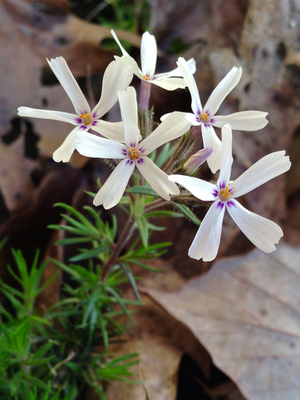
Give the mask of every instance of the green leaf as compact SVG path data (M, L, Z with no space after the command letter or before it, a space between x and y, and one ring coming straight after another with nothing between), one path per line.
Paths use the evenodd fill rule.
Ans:
M161 197L149 186L134 186L134 187L126 189L126 193L140 194L149 196L154 197Z
M78 280L82 277L81 276L74 268L70 267L63 263L55 259L51 258L50 259L51 263L52 262L59 267L64 271L68 273L76 279Z
M47 389L46 389L44 394L42 398L40 399L43 400L49 400L49 395L51 391L51 381L48 381ZM54 400L53 396L51 400Z
M81 221L86 227L92 229L90 230L96 231L94 225L80 212L71 206L63 203L57 203L53 206L58 206L64 208L71 213L77 217L77 219Z
M201 222L194 214L186 205L173 202L174 206L176 206L182 213L184 215L194 223L199 226L201 223Z
M96 193L88 191L86 191L84 192L90 196L90 197L94 198L96 195Z
M166 229L166 227L163 227L155 225L151 223L147 222L147 226L149 230L150 229L154 231L162 231Z
M170 141L163 146L161 151L159 155L156 160L155 164L160 168L162 167L165 162L169 159L174 151L174 147L172 146L171 148Z
M10 238L7 236L3 238L0 242L0 251L8 240Z
M136 219L136 224L140 233L141 239L143 244L146 249L148 245L149 234L148 231L148 226L146 218L144 216L140 216L142 217Z
M106 286L107 291L111 293L114 297L115 299L121 307L124 313L125 313L132 323L134 323L134 321L128 309L126 308L125 303L125 299L122 299L114 289L108 286ZM128 303L133 303L130 301L128 301Z
M140 261L133 259L127 259L127 261L133 263L131 264L135 264L147 270L159 273L165 273L165 271L163 270L158 269L153 267L151 267L145 264L140 262Z
M82 231L82 234L86 234L93 235L91 236L97 235L97 231L94 226L91 227L84 224L65 214L61 214L61 215L69 224Z
M75 238L67 238L59 240L54 244L57 245L67 245L81 243L92 241L90 237L77 237Z
M135 242L127 253L119 258L122 261L128 261L129 259L132 261L143 259L148 259L160 256L160 255L165 253L167 251L167 247L171 246L173 242L166 242L160 243L153 245L148 245L147 249L143 246L136 248L135 247L137 243Z
M35 390L35 394L30 392L27 384L23 379L21 383L22 389L22 396L24 400L36 400L36 387Z
M18 327L14 333L18 347L18 348L21 352L22 350L24 351L27 346L29 341L29 337L31 330L31 326L30 319L28 318L26 318L22 324Z
M49 229L62 230L71 233L76 234L82 236L84 232L80 229L75 228L71 226L65 225L49 225L47 226Z
M0 325L1 329L1 332L3 332L5 336L7 342L9 346L13 347L14 345L14 336L13 332L10 331L5 325L6 324L2 324Z
M83 316L83 320L81 326L85 326L88 318L92 312L95 307L96 309L96 304L101 297L102 293L100 290L95 290L92 294L89 300L87 307Z
M40 348L35 352L34 357L34 358L38 359L43 357L48 350L50 350L55 344L55 342L50 340L46 343Z
M46 364L48 364L54 357L55 359L55 355L54 354L50 356L45 358L33 358L29 360L28 359L26 364L29 366L40 366Z
M180 213L172 211L167 211L163 210L161 211L157 211L149 212L145 214L144 213L145 218L160 217L168 217L177 218L181 218L184 216Z
M141 302L141 298L139 294L135 279L135 278L132 273L129 266L126 262L122 262L124 263L120 263L120 264L126 275L129 281L130 282L135 295L138 301Z
M85 260L93 257L97 257L100 254L110 251L110 246L106 245L103 245L96 248L88 250L85 250L80 254L71 258L70 261L75 262Z

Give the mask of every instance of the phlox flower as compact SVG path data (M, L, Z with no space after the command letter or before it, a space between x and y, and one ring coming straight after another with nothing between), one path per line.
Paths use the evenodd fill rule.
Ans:
M160 146L184 134L190 128L190 124L181 113L174 113L167 118L148 136L140 142L140 132L138 126L138 115L136 93L134 87L128 87L127 89L118 93L122 119L124 127L125 140L125 144L112 140L81 132L77 132L76 137L75 147L79 153L87 157L113 159L118 159L122 160L117 166L96 195L93 202L95 206L103 204L104 208L108 209L115 206L120 200L124 192L128 182L135 168L136 167L151 187L162 197L167 200L171 200L169 194L175 195L179 194L179 190L175 183L168 181L168 175L155 165L147 155Z
M221 142L215 132L214 127L222 128L227 123L231 125L232 129L236 130L251 131L262 129L269 122L265 119L268 113L259 111L246 111L238 112L225 116L218 116L216 114L221 104L227 95L233 90L240 80L242 72L242 67L233 67L213 91L204 106L202 106L195 79L189 68L188 64L184 58L179 57L177 64L186 82L190 92L192 100L191 106L193 113L186 113L186 118L191 122L193 126L201 126L201 130L202 134L204 147L213 147L214 151L208 160L208 164L213 174L220 168L221 154Z
M198 260L202 258L205 261L212 261L216 256L220 243L222 224L225 211L226 209L241 230L253 244L261 250L267 253L274 251L276 249L275 245L283 235L281 228L275 223L244 208L236 199L241 196L255 189L266 182L289 170L291 164L288 156L285 156L285 151L280 151L272 153L262 158L247 170L238 178L230 183L231 166L232 162L232 133L230 125L226 124L222 129L221 167L217 184L213 184L194 177L190 177L181 175L173 175L169 176L169 181L178 183L189 191L197 198L203 201L214 201L203 220L197 233L189 249L189 256Z
M91 110L89 105L63 57L58 57L50 61L47 60L52 70L69 97L74 107L76 114L57 111L36 109L25 107L18 107L18 115L25 117L42 118L67 122L76 126L66 138L63 143L53 154L53 159L57 162L68 162L73 154L76 132L80 130L87 131L91 129L105 136L115 140L124 141L122 122L112 123L100 119L112 108L117 101L117 92L126 88L132 80L133 74L131 66L124 67L120 62L116 61L111 62L106 69L103 78L101 97L97 105Z
M141 46L141 69L139 68L137 63L126 51L121 44L117 36L113 30L111 30L112 35L120 48L123 55L122 58L115 56L116 59L121 61L125 65L131 65L134 74L143 81L151 83L170 91L180 88L184 89L187 85L179 68L178 68L166 73L155 74L157 58L157 46L155 37L148 32L146 32L142 35ZM195 59L191 59L186 63L191 74L195 73L196 69Z

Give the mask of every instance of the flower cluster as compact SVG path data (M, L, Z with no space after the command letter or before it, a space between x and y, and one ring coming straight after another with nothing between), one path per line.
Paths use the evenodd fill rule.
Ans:
M69 161L75 149L81 154L87 157L110 159L117 164L114 170L95 196L94 204L110 209L119 203L134 171L146 181L158 195L167 201L174 200L181 193L178 184L186 189L196 199L213 202L202 223L189 250L189 257L211 261L216 257L220 241L224 214L226 209L235 222L252 243L263 251L270 252L275 250L275 246L283 234L281 228L273 222L245 209L236 199L288 170L290 166L290 162L284 151L275 152L264 157L234 181L230 181L232 158L232 129L254 131L265 127L267 112L249 111L237 112L226 116L216 115L224 99L240 81L243 68L234 66L212 92L205 105L202 105L194 76L196 65L193 59L187 61L181 57L177 60L177 68L168 73L156 74L157 48L155 38L147 32L143 34L141 45L141 70L133 58L125 50L112 30L113 36L120 48L123 57L116 57L108 66L104 74L101 99L92 110L63 58L59 57L48 62L51 68L72 102L76 114L49 110L39 110L21 106L18 110L20 116L51 119L71 123L74 128L53 155L54 161ZM141 117L149 112L149 102L151 83L169 91L188 86L192 101L191 105L192 113L174 112L163 116L161 124L151 132L146 132L145 138L141 134L138 115L140 110ZM151 158L151 153L161 146L179 137L187 137L187 143L194 143L192 135L187 133L191 127L202 135L204 148L199 150L188 159L179 154L177 163L182 165L175 170L183 174L169 174L157 166ZM206 159L212 174L220 170L218 179L216 183L207 182L192 176ZM119 100L122 121L115 123L108 122L101 119L114 105ZM140 99L139 108L135 89L129 85L134 74L141 79ZM217 135L214 127L222 129L222 141Z

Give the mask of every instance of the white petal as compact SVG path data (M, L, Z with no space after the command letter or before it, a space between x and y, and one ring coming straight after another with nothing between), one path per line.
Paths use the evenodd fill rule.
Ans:
M18 108L18 115L23 117L38 118L53 120L61 121L70 123L74 125L78 125L78 116L74 114L63 112L48 110L32 109L34 108L24 107L23 106Z
M274 178L289 170L291 166L291 163L288 156L285 156L285 151L279 151L270 154L262 158L253 165L235 180L230 186L233 191L233 197L238 197L243 195L255 189L261 185Z
M126 157L127 150L126 146L122 144L115 141L104 138L99 137L93 134L86 132L82 132L78 131L76 135L75 147L78 152L86 157L99 158L121 159Z
M217 127L222 127L226 123L230 124L233 130L254 131L264 128L268 123L266 117L269 113L257 111L243 111L224 116L214 116L212 124Z
M143 75L145 75L149 77L152 77L155 72L157 57L157 47L155 37L147 32L146 32L142 35L141 48L141 67Z
M211 183L194 177L182 175L170 175L168 179L172 182L176 182L193 194L197 198L203 201L214 201L217 197L213 194L217 189L216 185Z
M156 79L162 80L163 79L171 77L182 77L182 73L180 69L178 67L166 73L160 73L155 75ZM194 74L196 70L196 63L194 59L193 58L189 60L188 59L187 63L189 67L191 73Z
M189 65L188 64L184 58L180 57L178 60L177 64L186 82L190 92L192 99L192 103L191 107L194 114L199 115L202 111L202 106L197 86L193 75L190 71Z
M142 72L139 68L138 65L134 59L128 55L123 55L122 57L114 56L115 60L118 62L123 63L121 64L125 67L131 66L134 74L139 78L142 79Z
M137 147L139 140L140 132L138 128L138 112L136 94L134 87L128 87L126 90L118 92L119 101L124 130L125 136L125 142L128 147Z
M146 151L142 154L148 155L155 149L164 144L172 140L177 138L186 133L189 129L191 125L189 121L185 117L185 113L175 112L168 115L154 131L145 139L141 142L139 147L143 147Z
M128 55L130 57L126 50L124 49L119 40L116 34L112 28L111 31L110 31L113 37L117 43L123 55Z
M226 207L229 213L235 222L248 239L257 247L264 252L269 253L276 250L275 244L277 244L283 235L281 228L274 222L250 211L245 209L238 201L234 200L227 203Z
M178 89L182 89L186 88L187 84L185 80L183 78L179 78L173 77L161 79L157 79L158 75L155 75L149 82L166 90L172 91Z
M103 78L101 97L98 103L93 110L92 113L93 118L100 118L105 114L114 106L118 99L117 91L124 90L128 87L133 77L133 74L131 66L125 66L121 63L117 61L112 61L108 66L105 71Z
M97 120L99 121L94 121L92 128L94 130L107 138L115 141L124 143L125 142L125 138L123 126L123 122L114 122L116 123L109 122L102 120Z
M173 183L168 180L168 175L159 168L147 157L142 157L139 161L144 160L141 162L137 162L136 165L140 172L148 183L160 196L166 200L170 200L169 194L174 195L178 195L180 192L178 187Z
M222 129L222 145L221 152L222 150L221 161L220 172L219 176L218 183L217 182L218 187L224 187L228 185L230 178L231 173L232 155L232 133L230 125L226 124Z
M184 114L186 119L194 126L200 126L202 123L198 120L200 119L193 114L191 113L185 113L181 112L181 114ZM161 116L160 120L162 121L167 118L167 116L171 115L173 113L168 113ZM175 112L178 113L180 112Z
M112 173L98 192L95 197L93 203L96 206L103 204L104 209L109 209L117 205L121 198L126 188L128 182L131 176L135 166L134 162L131 164L128 159L126 159L121 161Z
M210 125L201 124L201 128L203 140L203 147L212 147L215 149L214 150L210 157L208 158L207 162L209 167L213 173L220 169L221 161L221 142L217 135L216 134L214 128Z
M74 151L75 147L76 132L81 128L77 127L71 131L62 144L53 154L53 160L56 162L68 162L70 159Z
M215 201L210 208L207 213L201 224L199 229L189 249L188 255L192 258L194 258L198 260L202 258L204 262L205 261L212 261L216 257L219 247L221 236L223 218L224 218L225 207L223 203Z
M194 114L190 113L186 113L185 116L188 121L190 121L190 123L194 126L198 126L202 125L202 121L201 123L199 117Z
M54 59L51 59L51 61L47 60L52 70L63 87L70 99L78 115L84 114L86 113L90 113L90 107L73 75L70 70L64 58L62 57L58 57Z
M242 72L242 68L233 67L229 72L217 86L211 94L207 102L204 107L204 111L209 113L210 117L211 116L215 115L224 99L233 89L238 83L241 77Z

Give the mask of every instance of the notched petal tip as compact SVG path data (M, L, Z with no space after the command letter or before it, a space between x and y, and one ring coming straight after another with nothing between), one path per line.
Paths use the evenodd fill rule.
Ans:
M63 149L62 151L61 147L54 152L52 157L54 161L58 163L61 162L65 163L69 162L73 154L74 150L75 149L67 149L69 150Z

